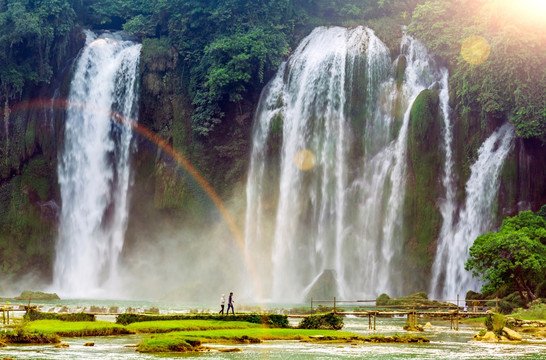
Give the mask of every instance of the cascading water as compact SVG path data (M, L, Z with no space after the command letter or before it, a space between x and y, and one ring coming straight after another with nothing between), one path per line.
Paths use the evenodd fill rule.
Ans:
M466 201L460 212L458 222L445 218L438 243L436 258L433 267L433 278L431 284L432 293L436 296L444 299L453 300L457 295L464 296L469 289L479 290L477 282L468 271L463 268L468 255L468 249L479 235L491 230L494 217L495 205L500 183L500 173L506 157L512 149L515 135L513 127L507 123L494 132L482 145L478 151L478 157L476 161L471 167L471 175L466 184ZM451 218L452 220L456 210L450 208Z
M132 139L131 121L136 121L137 86L136 82L141 45L124 39L118 34L98 36L88 31L86 42L76 66L68 100L64 149L60 155L58 171L62 202L62 208L54 271L54 288L68 297L96 295L99 290L110 285L115 286L118 256L122 248L127 221L128 193L131 179L130 158Z
M399 290L396 261L402 245L402 209L405 193L407 134L411 104L422 90L435 86L443 86L442 74L422 44L407 36L402 40L401 53L407 64L402 82L395 82L389 50L370 29L359 27L352 29L319 27L305 38L264 91L257 111L247 189L246 244L248 252L260 266L259 274L266 297L282 300L302 300L304 289L325 270L335 270L341 296L375 296L382 292L397 295Z

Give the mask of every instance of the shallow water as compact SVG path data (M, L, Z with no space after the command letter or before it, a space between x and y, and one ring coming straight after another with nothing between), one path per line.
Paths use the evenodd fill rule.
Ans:
M546 360L546 340L536 340L524 337L525 342L517 344L495 344L475 342L470 340L482 327L461 324L459 330L451 330L448 321L431 321L432 327L426 327L425 333L418 333L432 340L427 344L327 344L303 343L296 341L270 341L258 344L237 345L243 352L225 353L214 351L197 354L170 354L166 355L150 354L143 354L136 352L134 347L144 335L134 335L103 337L63 338L61 342L69 344L69 348L56 348L51 345L28 346L23 345L0 348L0 358L25 359L66 359L85 360L134 359L172 359L189 358L216 359L265 359L269 360L286 359L294 360L321 359L439 359L447 360L474 359L484 360L507 359ZM381 318L377 320L376 331L368 330L368 318L349 317L344 319L345 326L343 330L366 335L378 334L387 335L407 333L402 329L406 318ZM192 305L181 307L170 305L165 308L161 306L161 312L188 311ZM48 304L54 307L67 305L66 301L62 301L57 304ZM139 303L144 308L158 305L151 303ZM213 348L232 348L236 346L213 345ZM94 347L84 347L85 342L95 342ZM420 319L419 324L424 324L428 321ZM102 305L97 302L89 302L96 306ZM124 304L136 308L136 304ZM106 302L101 306L111 306ZM78 306L82 306L82 302L78 301ZM293 324L299 321L294 319Z

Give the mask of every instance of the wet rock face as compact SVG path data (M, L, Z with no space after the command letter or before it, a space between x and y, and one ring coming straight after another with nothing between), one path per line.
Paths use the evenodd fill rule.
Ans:
M331 299L336 296L339 296L339 284L338 284L336 271L331 269L326 269L322 273L310 287L310 288L306 295L306 301L312 299Z
M504 327L502 331L504 336L508 339L514 341L520 341L522 340L522 336L518 333L510 328Z
M522 341L522 336L517 332L509 328L505 327L502 330L502 335L500 336L493 332L494 331L489 331L482 335L477 333L472 340L479 341L488 342L511 341Z

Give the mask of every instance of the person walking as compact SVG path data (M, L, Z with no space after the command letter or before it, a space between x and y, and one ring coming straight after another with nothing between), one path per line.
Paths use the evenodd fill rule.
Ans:
M228 301L227 313L225 314L229 315L230 307L232 311L233 316L234 314L234 309L233 305L234 301L233 296L233 292L230 292L229 296Z
M473 311L474 313L478 312L478 308L479 302L478 300L473 300L472 304L473 306Z
M224 314L225 300L225 294L222 294L221 299L221 311L220 309L219 314Z

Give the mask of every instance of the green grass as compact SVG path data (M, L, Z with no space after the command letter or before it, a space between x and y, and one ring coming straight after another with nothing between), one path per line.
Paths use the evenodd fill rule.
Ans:
M137 322L127 325L126 328L133 331L141 333L162 333L176 331L192 331L207 330L230 329L246 329L263 327L259 324L237 321L207 320L167 320L165 321L155 321Z
M103 321L92 321L70 322L58 320L38 320L30 322L25 325L25 330L31 332L37 333L54 334L61 336L75 337L84 336L106 336L132 333L133 332L121 325Z
M256 343L265 340L306 340L310 341L312 336L323 336L331 340L340 340L358 337L358 335L352 333L329 330L313 330L291 329L269 328L250 328L246 329L223 329L219 330L171 332L170 333L153 335L141 341L136 349L141 352L162 352L185 351L197 351L202 343L218 343L227 344Z
M305 342L428 342L427 339L417 336L398 335L390 336L376 336L365 337L354 333L330 330L287 329L274 328L251 328L247 329L229 329L202 331L171 332L164 334L156 334L142 340L137 347L137 351L144 352L164 352L187 351L200 351L202 343L242 344L257 343L267 340L297 340Z
M546 304L533 304L527 309L518 308L515 312L507 316L523 320L527 320L534 321L539 320L543 321L546 320Z
M477 323L484 324L486 317L484 316L480 317L466 318L461 318L459 321L462 323Z
M10 330L6 332L0 334L0 347L5 346L8 344L52 344L60 342L60 338L58 335L51 333L35 333L26 331L22 329L17 329L14 331Z

